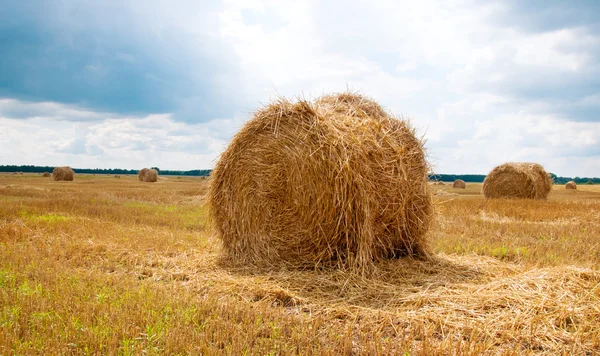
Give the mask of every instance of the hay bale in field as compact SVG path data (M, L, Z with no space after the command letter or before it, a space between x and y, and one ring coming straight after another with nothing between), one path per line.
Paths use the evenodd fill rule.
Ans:
M139 182L140 181L144 181L144 179L143 178L146 173L149 169L148 168L145 168L141 169L138 173Z
M571 189L575 190L577 189L577 185L574 181L570 181L565 184L565 189Z
M439 185L445 185L445 183L441 181L440 181L435 184Z
M44 177L49 177L52 175L48 172L45 172L41 175Z
M483 183L483 193L486 198L516 198L539 199L546 199L552 188L552 178L549 176L541 165L534 163L511 163L503 164L494 168L486 177Z
M462 179L458 179L453 182L453 188L464 189L466 188L466 184L465 181L461 180Z
M217 234L223 242L225 256L232 262L265 265L313 266L333 263L339 267L366 270L377 260L407 255L428 256L428 247L425 234L429 227L432 211L432 202L428 187L428 168L422 142L408 122L397 119L388 114L374 101L352 93L323 96L312 103L302 100L295 103L281 99L260 110L235 136L212 172L207 200Z
M58 167L54 168L52 175L54 181L73 181L75 173L74 172L69 166L65 166L63 167Z
M153 169L146 169L144 172L143 176L141 177L141 181L146 182L157 182L158 178L158 174L157 170Z
M120 175L116 175L113 177L117 178L120 178Z

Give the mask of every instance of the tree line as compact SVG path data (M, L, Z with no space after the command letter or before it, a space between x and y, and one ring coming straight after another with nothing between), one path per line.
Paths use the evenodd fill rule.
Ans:
M429 177L431 180L438 181L451 182L459 178L465 182L480 183L485 179L486 175L474 174L430 174ZM56 167L52 166L16 165L0 165L0 172L12 172L35 173L51 172ZM92 174L137 174L139 170L115 168L103 169L74 168L75 173ZM187 176L210 176L211 169L195 170L162 170L157 167L150 167L157 170L162 175ZM572 180L579 184L600 184L600 178L594 177L561 177L551 174L555 184L564 184Z
M0 172L12 172L35 173L52 172L55 167L53 166L16 165L0 165ZM131 174L136 175L140 170L115 168L103 169L73 168L75 173L90 174ZM155 169L162 175L187 176L208 176L211 170L162 170L157 167L150 167Z
M457 179L460 179L466 182L480 183L484 181L486 175L466 174L431 174L429 177L430 179L435 181L452 182ZM555 184L565 184L571 180L576 182L576 184L600 184L600 178L594 177L560 177L550 172L550 174Z

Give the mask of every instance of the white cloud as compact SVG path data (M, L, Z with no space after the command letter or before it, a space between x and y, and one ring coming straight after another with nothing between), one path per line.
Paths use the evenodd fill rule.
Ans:
M121 117L113 118L109 116L99 119L102 114L93 114L95 121L85 122L68 121L61 117L33 117L26 119L16 119L4 116L0 111L0 163L5 164L65 165L84 168L137 168L141 166L156 166L166 169L204 169L212 167L217 156L225 147L229 138L240 128L245 116L239 115L231 119L223 119L197 124L189 124L175 121L170 114L150 115L143 117ZM65 113L75 109L55 103L44 103L44 107L52 107L56 113ZM11 105L16 106L28 104L12 100Z
M510 161L528 161L537 162L545 166L547 170L563 176L592 176L597 175L597 170L600 165L600 122L574 122L562 120L551 116L538 116L522 113L506 116L500 116L484 121L475 121L474 133L470 138L459 140L455 147L446 148L443 154L444 159L437 162L438 171L445 172L464 173L465 169L456 170L456 162L460 162L465 167L469 167L473 172L486 173L499 163Z
M22 101L9 98L0 98L0 116L4 116L14 118L30 119L39 118L43 118L55 120L76 121L90 121L99 120L105 117L109 114L87 110L76 106L57 103L55 102L34 102Z
M217 5L198 5L193 2L184 7L174 7L168 2L159 1L131 10L136 16L132 27L138 38L169 38L190 51L161 54L165 62L177 64L194 62L177 56L198 56L212 46L228 48L222 62L235 69L223 71L207 84L202 69L190 66L188 76L205 85L238 113L232 118L211 117L201 124L186 124L178 114L194 115L205 92L180 99L178 111L139 117L115 113L97 113L80 107L51 103L30 103L0 98L0 115L5 139L10 139L14 148L12 152L3 148L2 159L22 163L21 158L51 159L51 153L28 148L11 137L30 137L46 142L60 159L80 160L83 165L136 167L143 161L155 161L147 164L176 169L208 168L235 132L257 107L278 95L314 97L326 92L354 89L373 97L394 113L408 117L428 141L427 145L437 171L441 173L486 173L494 166L508 160L537 161L546 165L549 170L562 175L600 175L599 117L596 110L600 105L600 36L597 27L573 23L558 27L531 31L503 19L513 19L515 8L507 2L449 1L316 1L280 2L269 0L227 0ZM114 53L114 58L130 64L145 61L125 51ZM165 88L172 85L169 77L146 73L145 77L158 79ZM108 69L90 62L88 69L100 78ZM67 17L62 20L67 27L83 25ZM80 150L89 160L72 154ZM149 40L148 53L156 49ZM526 16L539 16L535 11Z

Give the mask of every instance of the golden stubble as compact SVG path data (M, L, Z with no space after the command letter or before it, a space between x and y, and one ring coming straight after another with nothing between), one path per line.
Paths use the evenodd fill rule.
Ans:
M78 175L74 182L56 182L38 175L0 176L0 354L26 354L143 354L203 353L208 354L395 354L592 354L600 352L600 271L600 188L581 184L576 191L556 185L547 200L483 199L480 184L468 183L466 189L433 185L436 213L428 236L434 255L429 261L405 259L378 262L369 277L349 270L236 267L220 262L221 242L211 233L204 198L208 188L207 179L163 176L154 184L139 182L137 176Z

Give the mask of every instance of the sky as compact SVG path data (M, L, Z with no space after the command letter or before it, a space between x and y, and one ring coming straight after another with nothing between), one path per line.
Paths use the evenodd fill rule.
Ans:
M487 174L494 166L509 161L537 162L559 176L600 177L600 1L394 1L310 1L227 0L69 1L58 0L18 1L0 0L0 164L65 165L80 168L139 168L151 166L175 170L210 169L235 134L257 109L280 96L312 99L324 94L352 89L373 98L394 114L410 121L425 139L429 160L437 174Z

